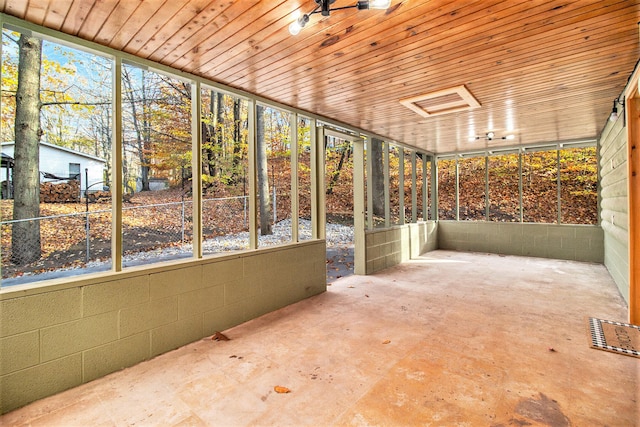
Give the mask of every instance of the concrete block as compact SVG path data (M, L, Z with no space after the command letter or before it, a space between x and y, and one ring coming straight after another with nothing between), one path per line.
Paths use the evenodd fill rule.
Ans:
M80 352L84 350L114 341L118 339L118 314L116 311L84 318L74 321L42 329L40 333L41 337L41 359L43 362Z
M34 401L60 392L82 384L82 359L81 354L77 354L22 370L0 377L0 413L5 413Z
M198 265L196 266L179 268L174 270L169 270L157 273L150 274L149 280L150 286L150 300L156 300L161 299L198 289L203 288L202 266Z
M92 316L98 314L117 310L139 304L149 300L149 275L145 275L82 287L83 316Z
M396 259L396 255L394 254L389 254L391 255L387 255L384 259L384 268L389 268L399 264L399 260Z
M374 245L374 237L375 233L370 231L365 234L365 244L368 248L369 247Z
M258 282L250 283L246 283L247 279L243 282L248 286L241 296L242 298L255 295L259 293L280 292L284 289L298 289L302 280L300 278L314 271L314 262L307 262L297 264L284 264L282 269L275 271L268 275L263 275ZM308 269L305 274L305 264ZM227 294L225 286L225 297ZM259 287L256 289L256 284Z
M548 234L549 228L553 226L549 224L523 224L523 236L528 237L546 237Z
M87 350L83 354L83 380L87 382L135 364L148 359L151 357L150 348L150 332L144 332L114 342Z
M561 247L570 250L581 248L590 248L590 239L583 237L562 237L561 240Z
M130 336L177 320L177 297L171 297L159 300L155 300L145 304L123 309L120 312L120 338Z
M297 263L289 267L288 272L289 280L285 280L286 286L294 285L292 286L306 286L309 284L324 284L326 276L326 258L323 257L321 264L313 260L309 260ZM321 265L325 274L320 275L316 274L316 266Z
M515 236L513 235L522 236L524 232L524 225L517 223L509 223L506 222L502 223L498 223L498 229L497 234L506 234L510 236Z
M538 247L542 248L546 247L551 248L561 248L562 244L562 237L552 237L544 235L534 236L534 247Z
M200 339L204 336L203 327L203 314L198 315L187 318L162 326L151 331L151 355L154 356L158 355Z
M37 365L40 362L39 357L39 331L29 332L0 339L0 375L4 375L22 369Z
M242 279L243 275L243 258L237 258L228 260L202 265L203 286L212 286L236 280Z
M591 249L587 248L575 248L575 260L578 261L587 262L600 263L600 264L604 263L604 253L600 251L595 251Z
M558 225L554 226L550 226L548 229L548 237L553 238L559 237L563 239L571 239L576 237L576 228L572 226L567 226Z
M375 258L373 266L374 264L373 272L377 272L382 270L386 268L385 259L385 257L381 257L381 258L376 259Z
M546 253L545 257L549 258L567 260L575 260L575 250L568 248L564 248L554 245L552 245L546 248Z
M377 246L381 245L387 242L390 236L387 235L391 233L391 230L386 230L382 231L376 232L374 234L374 242L373 244Z
M204 336L211 335L217 331L223 331L251 319L245 317L241 303L235 303L237 304L226 305L218 309L205 312L203 320L203 328Z
M375 272L374 267L374 261L369 259L367 259L366 266L366 274L369 275L374 273Z
M278 264L278 258L277 251L268 251L270 252L259 253L243 258L243 277L250 277L255 278L255 277L263 274L267 274L276 269L281 268Z
M604 251L604 246L605 248L604 242L604 238L600 238L596 237L594 238L590 238L589 241L589 248L595 251L605 252Z
M268 313L273 310L276 305L270 299L265 299L263 295L257 295L241 301L242 309L243 316L247 319L253 319L261 316Z
M4 300L0 302L0 337L4 337L41 328L47 326L63 323L81 317L81 288L71 288L63 290L50 292L45 292L41 294Z
M366 256L368 260L377 259L380 255L380 247L378 246L368 246L366 250Z
M207 311L221 307L224 305L225 293L225 285L219 285L196 290L178 296L178 320L196 315L197 314L201 314Z

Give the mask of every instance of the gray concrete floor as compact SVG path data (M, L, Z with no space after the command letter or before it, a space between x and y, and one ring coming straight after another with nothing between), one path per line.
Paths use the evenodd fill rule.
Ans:
M223 342L204 339L138 365L41 401L0 417L0 425L93 426L243 426L416 425L445 426L632 426L640 424L640 360L589 348L587 316L625 322L628 310L603 265L519 257L437 251L372 276L351 276L334 281L327 292L225 331L232 340ZM288 387L290 393L276 394L274 386Z

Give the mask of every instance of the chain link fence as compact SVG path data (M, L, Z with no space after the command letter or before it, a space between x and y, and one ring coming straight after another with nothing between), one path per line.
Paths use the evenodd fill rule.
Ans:
M112 214L110 209L98 209L82 212L0 222L1 240L2 280L54 271L91 268L97 271L111 269L111 244ZM122 213L123 260L125 265L144 264L177 257L188 256L192 253L193 225L193 203L189 200L174 202L135 206L123 206ZM248 231L248 196L204 199L202 208L203 216L203 234L205 239L214 239L219 236ZM207 252L212 252L236 249L222 247ZM35 238L30 238L27 229L34 231Z

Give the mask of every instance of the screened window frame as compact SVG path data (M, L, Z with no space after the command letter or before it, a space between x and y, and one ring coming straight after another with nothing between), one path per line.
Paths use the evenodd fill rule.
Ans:
M502 149L461 153L446 153L435 157L436 170L434 175L437 181L439 160L450 160L455 159L456 165L455 203L456 219L452 220L447 219L442 221L461 221L459 217L459 179L458 160L462 158L477 157L484 157L486 166L490 157L505 154L518 154L518 168L519 192L518 196L519 212L519 221L512 223L533 224L548 224L586 226L594 225L599 227L601 219L598 214L596 224L579 223L562 223L561 159L560 151L578 148L595 148L596 172L599 178L600 171L598 143L595 139L582 141L559 142L552 144L539 144L520 147L506 147ZM557 189L556 193L557 215L557 222L524 222L523 187L522 179L523 173L523 154L541 152L556 151L556 175ZM485 167L486 209L485 218L475 222L499 222L490 220L489 208L491 197L488 176L488 168ZM600 185L598 180L597 197L596 213L600 211ZM439 214L436 208L434 213ZM465 222L474 222L466 219ZM436 220L441 220L437 215ZM433 198L437 200L437 195Z

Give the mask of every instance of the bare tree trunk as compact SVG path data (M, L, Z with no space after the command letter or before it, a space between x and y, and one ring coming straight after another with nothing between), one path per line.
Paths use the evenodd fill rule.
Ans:
M382 141L378 139L373 138L371 142L371 148L370 148L372 167L372 187L373 201L373 214L379 216L384 216L385 212L384 197L384 180L382 146Z
M214 151L215 161L215 165L218 171L214 171L214 176L217 174L222 175L223 166L221 161L224 155L224 150L223 146L224 140L223 136L224 116L223 104L224 102L224 96L220 91L216 95L216 106L214 126L215 138L215 144L216 148Z
M19 47L18 86L16 96L15 135L14 203L13 220L39 217L40 213L39 208L39 143L41 134L40 123L40 80L42 41L38 38L21 35L18 43ZM41 257L40 234L40 225L38 220L15 223L12 228L12 263L23 265L36 261Z
M233 111L234 129L233 151L232 164L232 181L235 185L237 183L239 174L238 166L239 166L242 154L241 149L241 143L242 135L241 128L240 107L241 99L234 99Z
M339 179L341 171L344 165L345 160L349 160L350 155L351 151L351 144L349 141L345 141L342 146L341 156L337 168L332 172L330 180L327 186L326 193L328 195L333 194L333 190Z
M145 87L144 82L144 74L142 77L142 120L138 117L137 104L137 100L134 95L133 84L126 67L123 68L123 77L124 83L127 88L125 92L125 96L131 107L133 125L136 135L136 147L141 170L142 191L149 191L149 162L146 149L150 142L146 141L149 139L148 124L145 119L146 109ZM125 187L128 183L125 179ZM142 129L141 126L141 120L142 122Z
M257 170L258 190L260 218L260 227L261 235L268 235L272 234L270 199L268 177L267 146L265 139L264 110L263 106L257 106L257 120L256 125L257 129L256 133L257 147L256 157L257 163Z

